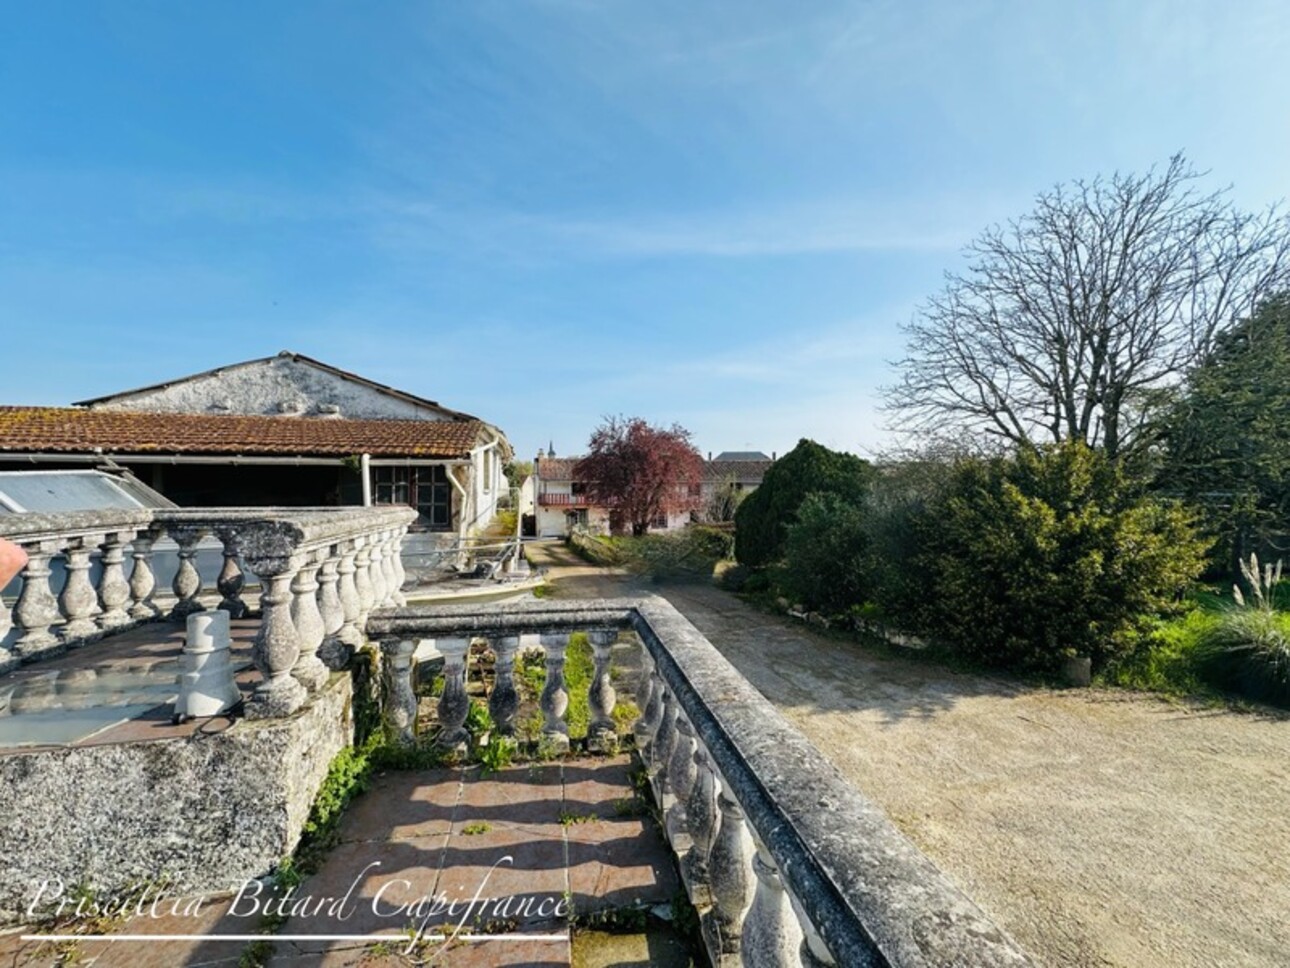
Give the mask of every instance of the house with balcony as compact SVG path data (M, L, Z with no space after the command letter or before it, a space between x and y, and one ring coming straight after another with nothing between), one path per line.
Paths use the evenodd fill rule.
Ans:
M609 533L616 530L611 510L591 500L586 482L578 479L576 469L581 457L560 458L539 450L528 488L535 520L534 534L539 537L566 537L577 527L587 528L594 533ZM714 458L710 452L702 467L702 478L699 484L690 486L690 497L698 501L701 510L673 512L659 517L652 525L654 531L678 530L702 517L705 510L719 493L745 494L758 487L774 459L760 452L723 452Z

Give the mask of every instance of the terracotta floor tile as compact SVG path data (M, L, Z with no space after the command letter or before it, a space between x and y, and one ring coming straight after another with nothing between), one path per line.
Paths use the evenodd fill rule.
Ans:
M488 902L472 910L471 919L483 923L495 920L511 920L521 924L562 920L565 908L563 902L568 886L562 829L557 825L526 827L498 827L474 836L451 836L444 854L443 872L438 885L438 894L459 905L458 911L440 918L439 924L455 919L459 922L466 907L476 896Z
M562 788L560 763L512 767L484 776L478 767L466 770L463 775L463 786L456 816L470 820L488 822L496 826L559 823L562 807Z
M407 927L420 922L422 912L430 910L447 836L438 836L381 842L343 842L330 852L320 872L305 880L295 891L296 899L309 898L312 910L301 910L289 919L279 933L285 935L348 935L401 934ZM334 945L325 943L296 942L303 952L316 953ZM362 941L353 941L352 946L362 946ZM349 903L340 901L348 895Z
M461 772L455 769L386 773L376 778L369 789L352 802L345 815L340 834L341 842L417 838L448 833L461 788Z
M671 851L652 820L624 819L571 825L566 830L570 885L575 910L580 913L608 908L669 902L680 887Z
M630 779L631 756L621 755L610 759L593 759L572 761L564 764L564 812L573 817L592 816L612 819L623 815L624 811L631 811L634 807L635 790Z

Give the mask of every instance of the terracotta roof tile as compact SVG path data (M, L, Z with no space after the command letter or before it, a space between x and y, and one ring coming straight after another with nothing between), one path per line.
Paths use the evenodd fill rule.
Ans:
M183 415L90 409L0 406L0 452L87 452L99 447L106 453L340 455L403 456L437 458L464 458L478 442L485 425L476 419L440 421L315 418L292 416Z
M551 481L574 481L574 469L582 458L578 457L564 458L555 458L543 457L537 461L537 467L538 475L541 479Z
M764 460L721 460L705 461L703 475L705 480L721 482L729 478L741 483L755 483L760 484L765 474L774 463L768 458Z

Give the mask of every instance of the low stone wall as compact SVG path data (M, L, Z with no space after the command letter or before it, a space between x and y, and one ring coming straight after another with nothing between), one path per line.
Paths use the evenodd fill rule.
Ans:
M241 720L222 733L143 742L37 751L0 757L0 923L26 919L28 906L43 883L85 884L98 893L120 890L165 876L196 893L233 890L247 879L265 874L296 847L316 793L334 756L353 741L350 676L337 675L297 713L285 719Z

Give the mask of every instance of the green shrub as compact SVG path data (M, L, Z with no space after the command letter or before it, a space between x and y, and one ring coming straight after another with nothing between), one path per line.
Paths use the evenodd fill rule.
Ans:
M1220 620L1218 613L1201 607L1194 607L1175 617L1155 619L1145 623L1142 633L1120 659L1105 669L1101 677L1103 682L1125 688L1156 691L1172 695L1202 695L1211 692L1203 676L1201 658L1203 640Z
M865 517L860 507L834 494L808 494L799 508L796 521L787 528L783 564L775 572L776 583L786 596L812 610L838 614L865 601L871 592L871 567Z
M1201 669L1207 681L1222 689L1253 699L1290 707L1290 615L1255 609L1237 609L1223 615L1202 642Z
M1196 534L1192 514L1175 503L1148 497L1120 466L1079 442L1023 450L1011 457L959 460L942 497L930 504L919 522L920 570L928 603L919 616L923 633L977 661L1015 667L1052 668L1064 656L1088 654L1099 668L1133 650L1151 617L1176 607L1180 594L1201 571L1206 545Z
M857 504L875 474L869 462L849 454L834 451L803 438L793 450L771 465L760 486L741 502L736 513L735 557L742 565L764 567L776 563L781 557L788 527L796 518L799 507L809 493L832 494Z
M1251 595L1248 601L1238 585L1233 588L1235 607L1226 611L1204 637L1201 648L1202 669L1206 679L1220 688L1249 697L1290 707L1290 616L1276 611L1274 603L1282 572L1281 561L1261 572L1257 556L1252 553L1248 562L1240 561L1240 569L1250 588Z
M664 533L653 533L638 537L621 537L610 539L619 562L636 571L657 578L697 576L710 577L718 563L729 558L733 551L733 534L726 530L710 526L692 525L679 531Z

